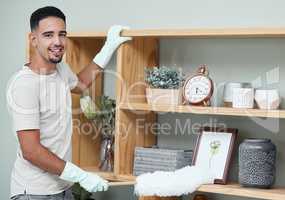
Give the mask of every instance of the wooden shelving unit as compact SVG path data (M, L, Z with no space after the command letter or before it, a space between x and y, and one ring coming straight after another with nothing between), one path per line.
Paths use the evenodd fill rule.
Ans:
M156 139L147 128L143 129L138 129L137 121L142 121L149 124L156 122L158 112L192 113L192 114L215 115L234 116L247 117L255 117L280 118L285 118L285 110L238 109L219 107L176 106L167 106L159 105L151 106L147 104L145 96L144 69L147 66L157 66L159 58L159 39L162 38L274 38L285 37L285 28L279 28L273 29L259 28L257 29L202 29L180 30L129 30L122 33L123 36L133 36L133 41L121 46L118 52L117 63L117 71L120 78L117 82L117 101L118 109L117 116L116 139L115 174L124 174L130 179L135 179L132 175L133 157L134 147L139 146L147 147L156 143ZM264 199L285 199L285 188L279 188L267 190L263 190L246 188L241 187L237 184L229 184L225 185L203 185L197 191L215 193L245 197L250 197Z
M144 77L144 68L147 66L157 66L159 62L159 38L281 38L285 37L285 28L228 28L226 29L185 29L181 30L169 29L147 30L127 30L122 32L122 36L129 36L134 37L132 41L124 44L118 49L117 56L117 69L118 77L116 85L116 100L118 107L116 114L116 123L114 172L107 173L98 171L100 142L100 137L94 138L94 134L86 135L81 133L84 128L80 125L83 122L87 123L82 114L74 113L74 119L80 124L74 124L73 137L73 162L88 171L98 174L112 182L113 185L130 185L135 184L135 178L132 174L133 170L133 166L134 150L136 146L140 146L149 147L157 143L156 135L152 134L148 127L137 127L137 121L142 121L149 124L156 123L158 112L167 112L184 113L208 115L216 115L250 117L285 118L285 110L275 110L239 109L219 107L178 106L174 107L161 105L151 106L146 103ZM69 33L68 45L65 60L71 67L74 72L78 72L90 62L103 45L107 32L80 32L78 33ZM198 191L245 197L252 197L262 199L275 199L281 200L285 199L285 187L267 190L244 188L235 183L224 185L204 185L199 188ZM90 89L96 92L93 97L103 94L103 74L97 74L96 80ZM79 96L73 94L73 109L79 110ZM34 52L28 43L27 48L28 58ZM143 197L140 199L149 200L164 199L157 197ZM166 199L177 199L175 197Z

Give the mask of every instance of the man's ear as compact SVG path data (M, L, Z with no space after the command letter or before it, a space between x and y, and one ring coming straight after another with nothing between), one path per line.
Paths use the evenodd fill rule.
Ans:
M37 41L35 40L37 40L36 36L34 32L30 32L29 34L29 38L30 44L33 46L31 47L36 47L37 45Z

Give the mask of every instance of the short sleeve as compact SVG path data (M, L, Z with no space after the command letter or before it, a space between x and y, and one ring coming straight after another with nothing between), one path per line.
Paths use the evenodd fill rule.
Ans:
M11 81L8 84L6 95L7 99L7 105L9 113L11 114L15 131L35 129L40 129L40 116L39 101L39 97L36 85L36 83L27 78L18 77L18 78Z
M58 67L58 71L59 71L61 77L67 82L70 89L71 90L75 88L77 86L78 82L78 78L76 74L71 70L68 64L64 63L60 63Z

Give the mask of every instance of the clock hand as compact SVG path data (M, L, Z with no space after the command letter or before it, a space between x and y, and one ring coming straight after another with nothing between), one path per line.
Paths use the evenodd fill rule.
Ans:
M196 94L199 94L197 93L202 94L203 94L203 91L201 89L197 88L196 89Z

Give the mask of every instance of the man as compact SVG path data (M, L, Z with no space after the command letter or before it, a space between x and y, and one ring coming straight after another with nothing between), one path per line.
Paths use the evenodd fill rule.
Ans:
M92 62L77 75L72 72L69 67L61 62L65 50L66 40L66 26L64 14L58 9L54 7L44 7L35 11L31 16L30 21L31 31L29 38L32 46L35 50L30 60L30 63L24 65L22 69L13 76L8 85L7 96L8 108L12 115L14 127L20 146L11 176L11 198L15 200L30 199L30 200L45 199L67 199L67 192L73 183L77 182L89 192L104 191L108 189L108 182L97 175L89 173L81 169L70 162L71 158L71 137L72 133L71 92L80 94L89 86L94 79L92 76L96 70L101 70L106 66L114 52L121 43L131 39L128 37L120 37L120 33L123 28L120 26L115 26L111 27L108 33L106 42L101 50L95 57Z

